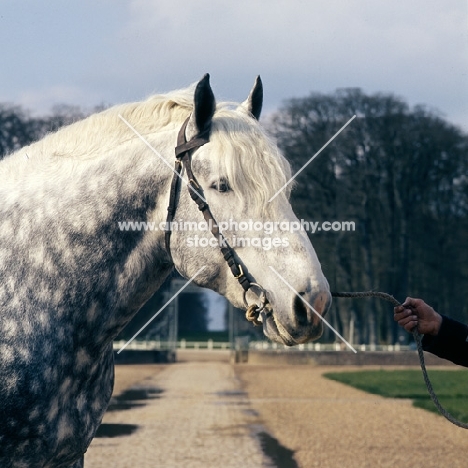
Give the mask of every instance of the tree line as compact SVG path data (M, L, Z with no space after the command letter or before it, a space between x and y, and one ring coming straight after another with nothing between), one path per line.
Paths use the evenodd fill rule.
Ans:
M401 301L408 295L422 297L437 310L460 320L468 321L468 256L466 246L468 230L468 135L435 111L422 106L411 107L402 99L390 94L365 94L361 89L344 89L328 94L313 93L306 97L290 99L267 120L266 125L296 172L352 117L357 116L297 178L290 200L299 219L314 221L354 221L355 231L320 231L309 235L333 290L379 290L389 292ZM392 309L387 303L380 303L375 300L354 300L336 299L328 320L352 343L394 343L407 337L393 322ZM0 108L0 158L43 137L47 133L85 117L88 113L77 107L59 106L47 117L33 117L21 107L3 104ZM198 331L207 330L208 315L201 299L196 301L200 317L191 323ZM154 305L139 312L137 322L145 322ZM190 310L180 323L190 324ZM334 336L329 332L325 339L333 340Z
M65 125L68 125L87 116L91 112L86 112L76 106L60 105L54 107L51 114L47 116L33 116L20 106L5 103L0 105L0 159L9 154L44 137L48 133L53 132ZM93 111L99 110L103 107L96 107Z
M290 200L299 218L321 221L353 220L357 229L353 232L320 232L310 236L332 289L344 291L379 290L389 292L401 301L409 295L423 298L440 312L467 321L468 265L467 251L468 229L468 136L460 129L446 121L438 112L421 106L410 107L405 101L390 94L367 95L359 89L343 89L331 94L312 94L308 97L288 100L270 119L269 128L296 172L353 116L357 116L298 178ZM392 343L407 339L393 322L393 311L388 304L370 300L335 299L331 320L342 334L356 343Z

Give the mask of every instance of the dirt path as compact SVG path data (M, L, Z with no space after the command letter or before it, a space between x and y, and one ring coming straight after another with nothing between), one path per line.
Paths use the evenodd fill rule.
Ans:
M140 406L106 413L105 424L125 424L137 430L129 435L115 438L98 438L93 441L85 459L86 468L110 467L121 468L141 467L196 468L259 468L276 466L282 468L351 468L382 467L415 468L468 467L468 431L457 428L438 416L412 407L411 401L386 399L362 392L322 377L324 371L352 370L350 368L299 366L265 366L231 365L226 362L187 362L166 366L120 366L117 370L117 390L137 385L140 389L148 389L149 400L133 402Z
M323 372L330 371L353 370L349 368L330 368L303 366L266 367L265 366L236 366L236 371L249 395L250 404L260 415L265 425L282 444L295 452L294 457L300 467L342 468L409 467L413 468L468 467L468 431L455 427L440 416L412 407L410 400L394 400L368 394L322 377Z
M249 412L246 396L240 391L239 384L230 365L222 362L194 362L170 365L143 380L138 389L147 389L157 396L157 391L162 391L159 398L150 398L145 405L128 410L108 412L104 420L105 424L121 424L137 426L138 430L129 436L114 438L98 438L93 441L85 457L85 467L90 468L105 467L122 468L141 467L196 468L223 467L230 468L271 466L251 432L251 421L253 417Z

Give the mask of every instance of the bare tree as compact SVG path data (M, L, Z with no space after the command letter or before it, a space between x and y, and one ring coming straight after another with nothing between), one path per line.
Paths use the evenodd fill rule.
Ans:
M297 187L292 193L292 204L299 217L315 221L354 220L356 232L321 232L313 236L312 240L333 290L377 289L387 291L403 300L409 294L423 296L442 311L466 320L468 316L463 297L468 291L466 255L468 192L467 184L468 138L461 130L447 122L438 114L423 107L410 108L402 99L386 94L367 95L358 89L344 89L330 95L314 94L304 98L290 100L272 117L269 128L296 171L354 114L357 119L299 176ZM344 303L339 301L334 321L345 336L349 336L349 323L354 321L357 341L370 343L398 341L399 335L388 305L370 301Z

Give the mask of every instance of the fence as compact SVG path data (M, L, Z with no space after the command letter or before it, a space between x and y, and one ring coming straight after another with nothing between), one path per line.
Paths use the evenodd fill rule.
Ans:
M292 348L280 344L267 341L248 341L241 337L236 339L233 345L229 342L220 342L211 340L203 341L187 341L183 339L176 342L177 349L217 350L243 349L247 349L259 351L280 350L309 351L344 351L349 349L341 343L321 343L317 342L313 343L300 344ZM162 350L173 349L174 342L156 340L144 341L136 340L127 345L126 349L131 350ZM382 345L362 344L360 345L354 345L355 350L363 352L368 351L397 352L402 351L415 350L414 346L402 345L398 344L392 345ZM114 341L114 350L118 350L125 345L125 341Z
M219 342L211 340L203 341L188 341L183 339L176 342L176 349L190 349L219 350L228 350L232 348L229 342ZM173 348L173 343L159 340L141 341L136 341L136 340L127 345L125 349L132 350L163 350ZM115 341L113 344L114 350L119 350L125 343L125 341Z

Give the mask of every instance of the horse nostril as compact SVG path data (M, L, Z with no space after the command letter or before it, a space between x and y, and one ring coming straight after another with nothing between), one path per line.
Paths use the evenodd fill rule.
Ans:
M315 298L315 299L312 303L312 305L317 312L323 317L325 316L328 311L329 308L331 303L331 297L329 293L325 292L320 292Z
M301 292L299 293L300 297L296 295L294 299L293 308L295 314L295 318L299 326L307 326L310 322L310 315L307 306L301 298L307 293Z

